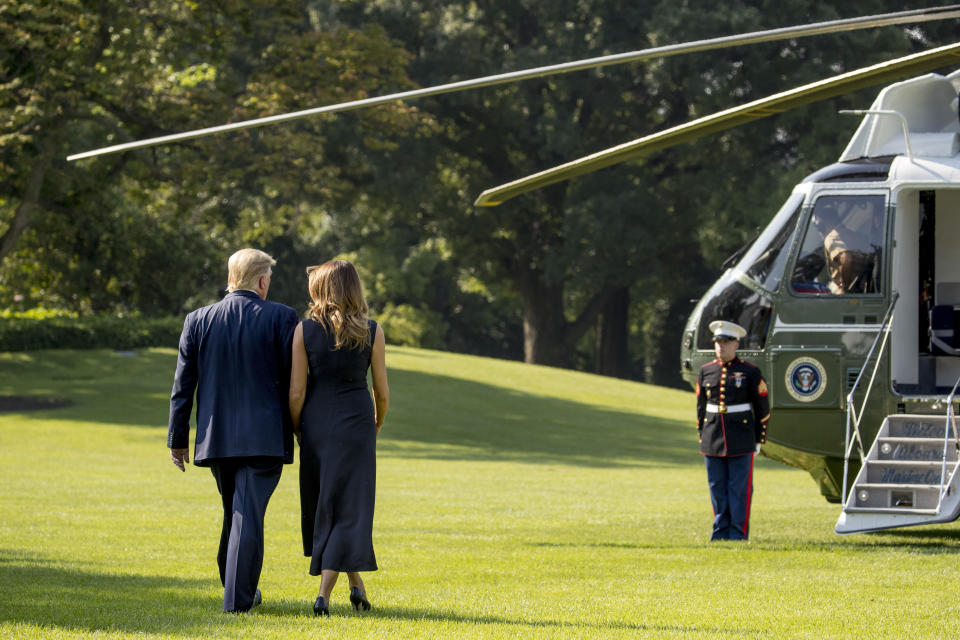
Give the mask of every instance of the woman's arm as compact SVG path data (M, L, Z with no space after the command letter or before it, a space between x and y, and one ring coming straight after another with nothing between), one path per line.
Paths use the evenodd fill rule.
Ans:
M308 365L307 356L304 344L302 324L298 324L294 333L292 345L292 354L289 393L289 408L294 427L294 431L299 443L301 415L304 402Z
M377 434L380 432L389 406L389 391L385 361L385 336L382 328L378 323L372 349L371 360L371 371L372 375L376 430Z

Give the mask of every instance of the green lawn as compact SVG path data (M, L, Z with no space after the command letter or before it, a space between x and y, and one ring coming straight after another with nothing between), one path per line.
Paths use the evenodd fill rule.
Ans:
M701 457L696 451L693 394L559 370L413 349L391 348L387 354L393 404L380 440L375 544L381 570L365 577L374 611L359 616L348 607L345 584L337 585L329 619L315 619L310 608L318 585L300 551L296 464L287 468L267 513L265 566L261 581L265 604L246 616L223 615L215 559L220 515L214 480L205 468L176 472L165 451L167 400L176 357L173 350L150 350L131 355L79 350L0 355L0 394L55 396L74 401L68 408L0 414L0 638L290 637L568 638L952 638L960 635L958 525L847 537L831 533L839 508L823 501L809 476L762 458L757 464L751 543L708 543L711 514Z

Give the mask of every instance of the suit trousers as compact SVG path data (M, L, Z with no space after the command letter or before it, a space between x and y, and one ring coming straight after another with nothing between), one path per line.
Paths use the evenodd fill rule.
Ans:
M753 453L728 457L705 456L707 475L714 515L713 528L711 540L748 540L750 510L752 493Z
M246 612L252 607L261 571L264 551L264 517L268 502L280 479L283 463L280 458L224 458L208 461L221 496L223 508L223 523L217 558L221 582L224 587L224 612Z

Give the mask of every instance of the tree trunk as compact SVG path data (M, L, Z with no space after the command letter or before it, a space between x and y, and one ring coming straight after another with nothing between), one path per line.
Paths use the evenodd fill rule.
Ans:
M37 209L44 178L51 161L50 155L41 154L34 163L26 184L22 197L8 228L0 238L0 267L8 255L13 251L20 236L30 223L33 212Z
M520 288L524 306L524 361L530 363L561 367L569 367L570 360L565 338L566 322L563 313L563 297L562 286L548 286L536 281L524 283Z
M669 366L677 362L677 350L670 351L663 343L664 328L667 323L667 315L669 308L669 302L662 298L652 298L647 300L643 311L645 318L643 336L643 352L644 358L643 381L649 384L656 384L656 375L665 365Z
M679 355L680 346L686 321L695 306L695 301L691 301L689 296L680 295L670 303L665 315L665 323L661 329L658 339L657 359L652 367L652 375L649 382L662 386L685 389L689 389L689 385L683 380Z
M570 368L576 343L594 323L601 310L616 289L605 287L591 298L574 321L567 322L564 310L564 285L544 283L541 274L533 269L518 275L515 281L524 304L524 362Z
M595 357L595 369L598 374L622 378L629 378L628 320L629 316L629 287L620 287L614 291L600 312L599 316Z

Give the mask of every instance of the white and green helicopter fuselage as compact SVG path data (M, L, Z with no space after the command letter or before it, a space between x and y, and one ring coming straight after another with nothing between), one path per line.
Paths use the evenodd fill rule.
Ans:
M895 462L865 485L879 487L859 494L878 509L920 508L926 493L947 494L956 464L956 442L940 446L957 435L945 421L948 401L960 377L960 247L960 120L957 109L960 71L947 76L928 74L883 88L837 163L815 173L798 185L748 252L707 291L687 322L680 351L684 378L694 385L700 366L714 358L707 325L715 319L733 320L748 329L739 354L761 367L769 383L773 417L764 454L810 472L829 501L840 501L852 482L887 416L934 416L938 420L917 418L917 424L912 435L885 436L877 455ZM938 434L937 446L913 437L922 429ZM857 254L846 274L841 264L842 249ZM910 484L938 489L903 489ZM939 516L956 520L960 505L957 512Z

